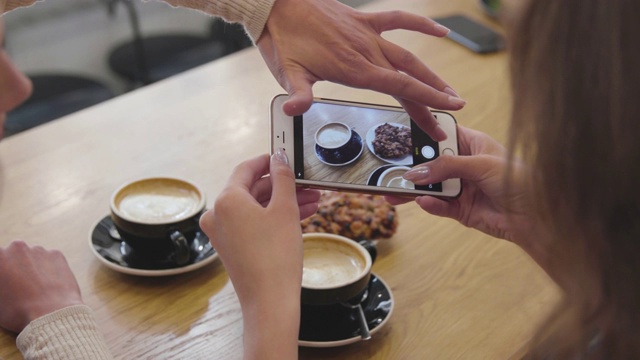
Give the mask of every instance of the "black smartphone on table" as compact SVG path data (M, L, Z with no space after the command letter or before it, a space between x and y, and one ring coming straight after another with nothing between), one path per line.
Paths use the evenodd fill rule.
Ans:
M433 20L450 29L450 32L447 37L460 44L477 53L490 53L502 50L505 46L505 41L503 36L492 29L482 24L463 15L453 15L448 17L436 18Z

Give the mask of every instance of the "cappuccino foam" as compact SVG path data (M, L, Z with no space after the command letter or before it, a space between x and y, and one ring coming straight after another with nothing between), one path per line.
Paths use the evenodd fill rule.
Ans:
M330 287L343 285L359 277L362 273L364 269L364 262L359 255L349 251L349 249L343 249L339 246L331 246L327 247L319 246L314 246L309 248L304 249L303 276L302 285L306 287Z
M200 196L196 192L177 181L163 180L156 180L147 182L135 183L124 189L119 196L118 208L121 213L134 220L155 223L160 223L178 221L186 218L191 215L198 209L200 202Z
M317 141L319 145L328 148L335 148L340 146L346 143L350 139L351 135L351 131L346 127L340 124L330 124L320 129L317 135Z
M386 170L381 176L378 182L378 186L379 185L396 188L415 189L415 185L410 181L407 180L402 177L404 173L410 169L403 167L401 168L394 168Z
M409 189L414 189L415 187L412 182L409 181L400 176L399 176L389 179L386 185L388 187L400 188Z

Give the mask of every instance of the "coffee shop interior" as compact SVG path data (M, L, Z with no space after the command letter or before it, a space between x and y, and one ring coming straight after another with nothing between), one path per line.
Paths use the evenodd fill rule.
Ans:
M9 114L5 129L5 136L9 136L171 76L251 46L251 42L240 27L228 24L199 12L187 9L174 9L161 1L112 0L50 0L41 2L26 11L22 9L8 13L3 18L6 27L5 46L9 54L18 67L31 78L35 92L26 103ZM349 6L358 7L372 0L340 0Z
M274 96L284 93L242 28L193 10L176 9L159 0L43 0L28 9L17 9L3 16L6 51L18 68L33 80L33 97L6 115L4 138L0 143L0 249L17 240L62 252L75 276L85 304L91 309L107 346L117 359L242 359L245 325L236 287L231 278L222 248L211 243L199 218L215 205L239 162L268 152L272 147L269 116ZM300 311L299 358L310 360L347 359L495 359L523 358L536 328L559 298L558 288L521 248L446 218L428 214L415 202L392 206L383 196L332 191L323 193L319 210L301 222L303 232L320 233L342 221L338 250L346 237L347 264L358 258L357 283L338 304L332 287L313 293ZM450 84L468 103L452 113L457 123L486 133L505 144L510 110L507 51L479 54L448 39L400 29L383 33L384 39L414 54ZM369 12L399 10L431 18L460 14L500 32L505 29L482 5L492 0L339 0L346 5ZM190 197L180 221L152 222L126 213L125 199L166 187L168 183ZM397 101L387 94L324 81L313 85L314 96L364 103L397 106ZM368 183L398 163L384 160L368 147L367 131L362 131L358 156L376 163L359 177ZM0 360L22 359L17 335L0 327ZM265 264L257 251L247 263ZM320 163L317 141L309 147ZM265 225L287 217L260 219ZM162 253L156 253L157 239L162 239ZM321 163L322 170L333 169L331 164ZM357 169L348 163L341 169Z

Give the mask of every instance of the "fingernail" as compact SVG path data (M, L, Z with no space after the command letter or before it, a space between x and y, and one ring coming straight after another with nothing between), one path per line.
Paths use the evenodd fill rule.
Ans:
M430 173L430 169L429 166L418 166L411 169L405 173L403 174L403 178L410 181L414 182L414 183L418 181L425 180L429 177Z
M289 164L288 158L283 148L277 148L272 156L272 159L281 162L285 164Z
M458 98L460 98L459 94L453 89L452 88L447 86L443 91L448 94L454 96Z
M444 35L447 35L450 31L450 29L440 24L436 24L434 27L436 30Z
M458 97L452 96L451 95L448 99L450 104L451 104L457 107L463 107L466 103L466 101Z

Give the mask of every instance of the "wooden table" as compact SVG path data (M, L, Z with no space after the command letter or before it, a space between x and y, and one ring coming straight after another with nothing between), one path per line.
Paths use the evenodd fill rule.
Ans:
M236 162L269 151L268 105L272 96L282 92L255 49L250 49L0 142L0 222L2 226L1 246L18 239L60 250L66 255L83 291L84 301L94 309L109 346L118 359L232 359L241 357L242 337L241 313L233 288L219 260L197 271L172 277L151 278L126 275L107 269L93 256L88 244L89 233L98 220L107 214L110 193L125 181L145 176L168 175L189 178L205 188L210 206ZM392 288L396 306L390 321L369 341L331 349L301 348L301 359L501 359L517 357L531 338L533 331L558 298L558 290L548 278L518 247L466 228L453 221L427 215L414 204L399 206L400 227L394 238L379 242L379 258L372 269ZM417 54L452 85L468 103L465 109L454 114L460 123L486 132L504 142L509 114L508 80L505 54L478 56L447 40L441 40L397 30L384 36ZM402 9L433 17L461 12L495 27L482 13L474 0L388 0L370 3L364 10ZM323 83L314 88L317 96L378 103L395 104L385 95ZM0 359L20 359L13 335L3 331L0 335Z

